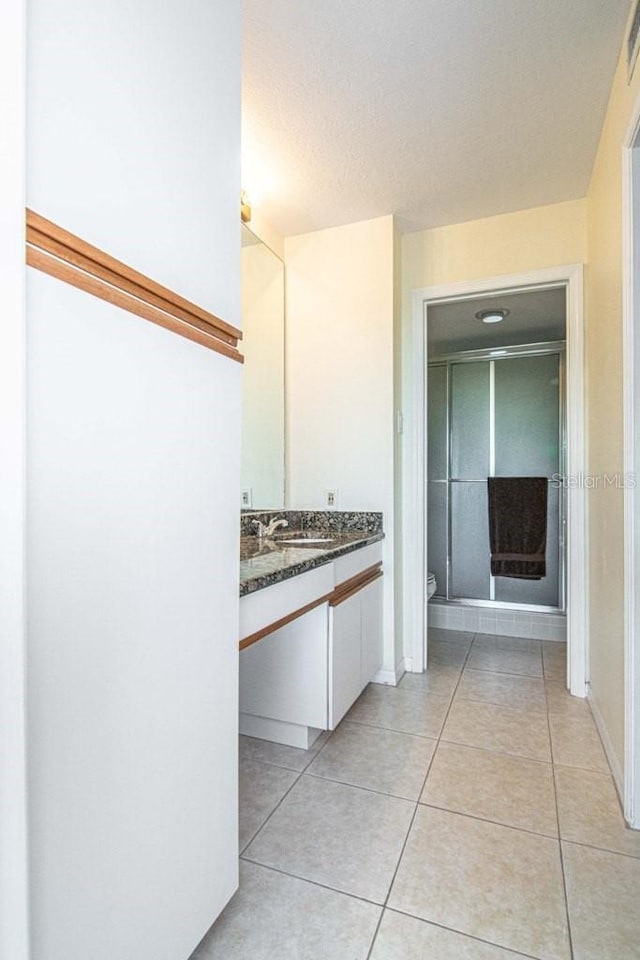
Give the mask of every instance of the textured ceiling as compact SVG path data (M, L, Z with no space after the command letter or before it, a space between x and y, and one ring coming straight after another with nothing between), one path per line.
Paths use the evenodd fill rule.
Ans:
M253 202L281 233L288 235L394 213L405 231L452 223L585 196L630 4L629 0L244 0L243 81L243 183Z
M465 350L546 342L565 339L566 301L566 291L564 287L538 289L526 292L504 293L435 304L428 307L427 316L428 343L430 357ZM484 324L475 317L476 312L499 307L509 309L509 315L499 324Z

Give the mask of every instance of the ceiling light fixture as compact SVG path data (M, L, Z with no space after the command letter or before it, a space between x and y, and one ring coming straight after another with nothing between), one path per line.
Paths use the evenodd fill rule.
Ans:
M492 309L482 310L475 313L475 317L484 323L489 324L501 322L508 315L510 311L504 308L496 308Z

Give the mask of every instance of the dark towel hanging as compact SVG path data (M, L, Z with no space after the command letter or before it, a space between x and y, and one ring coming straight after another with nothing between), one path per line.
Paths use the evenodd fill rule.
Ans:
M546 548L548 480L543 477L490 477L488 481L489 524L492 576L537 580L546 577Z

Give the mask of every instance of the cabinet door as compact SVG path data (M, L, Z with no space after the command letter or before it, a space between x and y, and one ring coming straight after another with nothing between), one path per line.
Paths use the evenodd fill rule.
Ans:
M383 655L383 577L379 578L362 589L358 595L361 600L361 689L365 686L382 667Z
M322 729L327 727L327 605L323 604L248 647L240 653L240 711L256 716Z
M334 729L361 692L361 610L360 591L353 596L330 609L329 658L329 728Z

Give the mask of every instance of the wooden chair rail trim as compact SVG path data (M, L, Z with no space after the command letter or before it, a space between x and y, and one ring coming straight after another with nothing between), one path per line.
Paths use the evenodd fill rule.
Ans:
M382 564L380 563L370 567L336 587L329 601L331 607L337 606L350 598L360 590L367 586L383 575Z
M342 583L331 592L317 599L253 633L242 639L239 644L239 649L242 650L260 640L307 613L316 607L326 603L334 607L348 599L364 587L373 582L383 575L382 564L380 562Z
M71 271L77 273L79 278L73 285L191 339L238 361L243 360L236 347L243 333L222 320L32 211L27 210L27 263L71 284ZM189 329L204 334L204 338L188 333ZM146 312L141 312L140 303L151 308ZM214 345L214 341L229 349L219 349ZM112 291L109 295L100 296L106 289ZM113 295L114 291L121 296L116 300ZM68 268L62 271L60 264Z
M235 348L203 331L165 313L84 272L33 247L27 246L26 261L28 265L103 300L223 355L239 362L243 362L244 358Z
M327 594L313 601L306 605L257 631L241 640L239 644L239 649L243 650L258 641L304 615L316 607L328 602L333 594Z

